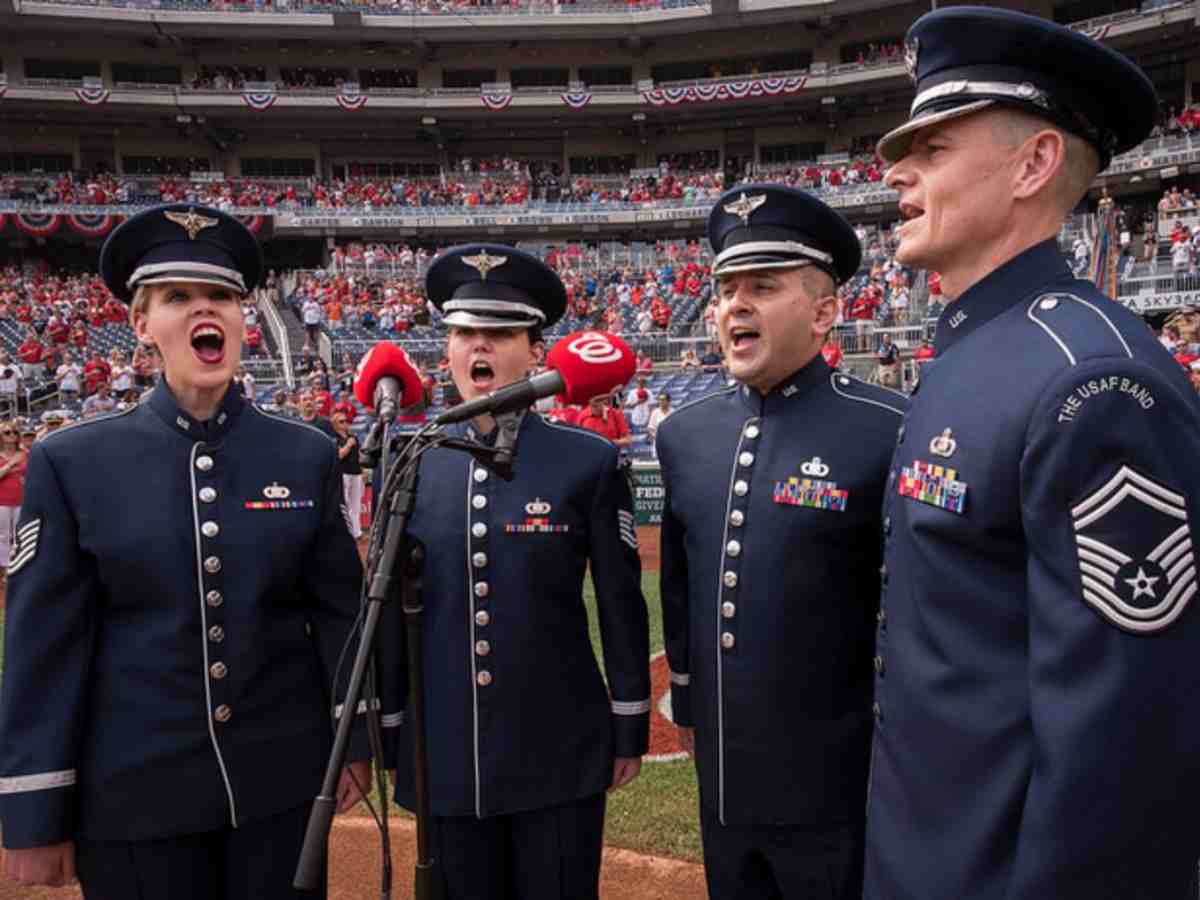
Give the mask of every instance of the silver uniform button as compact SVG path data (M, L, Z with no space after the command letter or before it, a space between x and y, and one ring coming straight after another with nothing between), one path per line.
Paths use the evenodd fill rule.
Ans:
M492 680L492 677L489 671L485 670L480 670L476 676L476 681L479 686L485 687L491 684Z
M216 490L212 487L206 486L199 491L199 498L202 502L211 503L215 501L217 494Z
M219 643L223 641L225 634L223 628L218 625L217 626L213 626L209 629L208 634L210 640L215 643Z
M479 568L485 567L488 562L488 558L486 554L482 552L476 552L472 557L472 563L474 567Z
M221 562L219 558L214 556L210 556L204 560L204 567L207 572L211 574L215 574L221 570Z
M477 495L474 495L472 499L472 505L475 509L480 510L484 509L487 505L487 497L481 494Z
M222 605L223 601L223 597L219 591L211 590L206 595L206 603L211 607L218 607Z
M220 723L226 723L231 719L232 713L231 708L227 705L221 704L214 712L214 719Z
M839 384L843 386L848 386L850 383L850 378L841 375L838 379Z
M225 678L228 672L227 665L219 661L210 665L210 674L213 679L219 680Z
M480 468L475 468L473 475L474 481L481 483L487 480L489 476L487 470Z
M749 487L747 482L743 480L739 480L735 482L733 490L737 496L744 496L747 494Z
M730 523L735 527L740 526L745 522L745 514L740 510L733 510L730 515Z
M483 598L487 597L489 593L489 586L487 582L482 581L476 583L474 586L474 592L476 597Z
M761 434L759 427L756 425L751 425L746 428L744 433L746 438L751 439L755 439Z
M475 645L475 650L476 654L482 657L490 654L490 645L488 641L484 640L478 640Z
M726 571L723 576L723 582L726 587L731 589L736 587L738 582L738 576L736 572L730 571Z
M472 525L472 536L480 540L486 536L488 530L487 525L481 522L477 522Z
M734 603L729 601L722 602L721 611L723 618L730 619L734 617L736 613L736 607Z
M721 644L723 648L728 649L733 648L736 642L735 636L729 632L724 632L721 636Z
M201 527L201 531L204 536L208 538L215 538L219 533L220 529L218 524L213 521L205 521Z
M490 623L490 614L485 610L480 610L475 613L474 618L476 625L481 627L486 626Z
M1041 310L1053 310L1058 304L1058 299L1051 297L1041 301L1040 306Z
M206 472L212 469L214 462L212 458L206 455L204 455L197 457L195 465L200 471L204 471Z
M739 459L739 464L744 467L748 467L752 465L755 458L753 453L747 451L740 454Z
M726 552L730 557L736 557L740 555L741 550L741 546L739 542L735 540L732 540L727 543Z

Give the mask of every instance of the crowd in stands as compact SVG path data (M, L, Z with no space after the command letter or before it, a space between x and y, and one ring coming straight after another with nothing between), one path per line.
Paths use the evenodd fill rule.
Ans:
M775 167L763 167L761 172L748 174L744 180L763 179L809 190L821 190L836 191L844 187L881 183L886 169L874 154L859 156L847 162L823 165L813 162L802 162Z
M168 202L197 202L228 210L253 207L318 210L363 210L442 207L523 207L535 202L595 205L685 205L710 203L726 189L722 171L673 171L663 166L656 175L642 174L622 178L560 175L548 167L532 173L529 166L509 159L492 168L476 167L468 174L453 168L436 177L408 177L284 178L230 176L221 181L191 180L185 172L167 172L157 175L117 175L106 173L65 173L38 176L0 175L0 199L42 204L69 203L91 205ZM828 191L880 181L882 171L876 162L861 158L844 164L798 164L747 173L742 181L763 180ZM164 161L164 168L178 169L180 163ZM197 165L207 168L207 161L196 160Z
M1193 136L1200 133L1200 103L1195 103L1177 110L1171 106L1151 133L1151 137Z
M899 42L893 41L891 42L868 43L857 52L854 62L860 66L877 65L885 65L901 61L903 57L903 48Z
M262 67L256 66L224 65L200 65L190 83L192 90L241 90L247 82L262 82L266 80L266 71Z

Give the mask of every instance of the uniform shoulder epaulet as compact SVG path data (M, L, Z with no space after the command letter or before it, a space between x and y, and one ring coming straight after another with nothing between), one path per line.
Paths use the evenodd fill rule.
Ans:
M680 406L671 413L672 417L677 416L685 411L720 398L728 396L736 392L738 388L738 384L732 384L725 387L704 395Z
M842 372L833 372L830 376L830 384L835 394L845 399L875 406L886 410L899 416L905 416L908 400L906 394L884 386L871 384Z
M103 414L68 424L61 427L39 439L37 443L45 443L59 439L62 435L74 433L85 427L109 423L127 416L137 410L138 405L133 405L124 410Z
M1105 310L1102 304L1112 302L1100 296L1089 298L1075 292L1059 291L1039 294L1026 308L1026 318L1045 333L1073 367L1082 359L1100 356L1124 356L1132 359L1134 354L1110 313L1115 310Z
M588 429L569 423L552 420L549 416L543 415L539 417L544 424L551 428L580 435L585 436L598 441L610 448L616 449L616 445L606 437Z
M254 404L246 404L249 408L268 420L304 429L319 435L327 441L333 441L332 437L326 432L308 423L291 418L267 412Z

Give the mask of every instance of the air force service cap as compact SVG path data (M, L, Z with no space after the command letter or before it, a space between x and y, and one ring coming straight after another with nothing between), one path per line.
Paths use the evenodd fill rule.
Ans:
M110 292L123 302L130 303L138 286L149 284L185 281L221 285L239 294L247 294L258 285L264 269L261 248L250 230L234 217L218 210L192 204L169 204L148 209L129 218L114 230L105 242L100 255L100 272Z
M758 269L793 268L803 265L815 265L830 274L836 284L844 283L856 273L861 261L861 245L853 230L843 217L818 199L803 191L775 184L745 184L724 193L710 212L707 223L707 236L715 254L713 274L717 276Z
M470 244L450 248L436 258L426 274L426 295L441 313L446 325L473 328L543 328L555 324L565 312L567 298L565 288L558 275L537 257L513 247L489 244Z
M953 6L926 13L911 26L905 40L905 62L916 89L908 122L882 137L876 151L886 162L896 162L908 153L916 130L997 105L1019 109L1040 117L1087 141L1098 150L1103 170L1114 155L1138 145L1153 128L1158 106L1153 84L1139 67L1126 57L1079 32L1040 18L1008 10L970 6Z

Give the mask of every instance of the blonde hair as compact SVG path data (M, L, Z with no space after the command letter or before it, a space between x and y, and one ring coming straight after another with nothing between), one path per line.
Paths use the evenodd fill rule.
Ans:
M141 284L136 288L130 305L129 316L129 325L134 328L134 320L137 315L146 313L148 309L150 300L150 285L146 284Z

